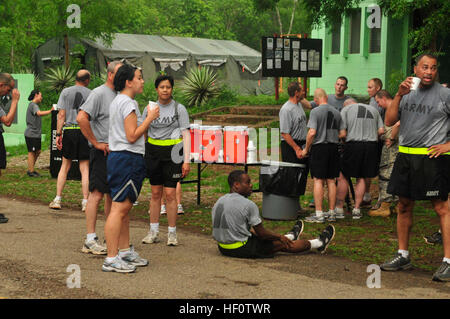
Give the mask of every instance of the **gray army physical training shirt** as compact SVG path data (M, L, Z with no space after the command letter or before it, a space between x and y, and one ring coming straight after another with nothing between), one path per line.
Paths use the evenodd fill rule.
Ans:
M114 90L104 84L94 89L88 97L85 103L79 108L84 111L89 115L90 123L91 128L98 142L103 143L108 143L109 128L109 124L110 106L117 94Z
M65 126L79 125L76 120L78 113L80 108L87 99L91 91L91 90L83 86L76 85L71 87L64 89L61 93L57 104L59 109L64 109L66 112Z
M134 143L130 143L127 138L124 126L124 120L133 112L135 112L137 117L137 126L141 126L142 122L141 114L137 102L124 94L118 94L112 102L110 107L109 134L109 149L112 151L127 151L144 155L145 153L145 140L143 135Z
M374 142L378 140L378 128L384 128L384 124L378 111L375 107L366 104L358 103L356 104L352 104L347 106L342 109L341 114L343 125L347 132L346 142L354 141L367 142Z
M154 139L162 140L175 139L179 139L182 135L182 130L189 129L189 117L188 113L186 109L183 105L178 103L178 120L175 119L175 102L173 99L169 104L165 105L161 104L157 100L158 106L159 104L160 116L151 123L148 130L148 136ZM147 116L147 106L143 111L142 116L144 120Z
M318 144L322 144L333 143L337 144L339 141L339 130L344 129L340 113L336 108L327 104L323 104L315 108L311 111L307 127L311 128L316 130L316 135L314 138L313 145Z
M306 140L307 128L306 126L307 122L307 118L302 106L298 104L295 104L289 101L287 101L281 108L279 113L280 125L280 133L287 133L295 140L303 141ZM281 140L285 140L284 139L281 135Z
M259 224L262 222L257 205L252 201L237 193L229 193L219 198L213 207L212 212L213 234L213 238L220 243L228 244L245 241L250 237L251 237L250 228Z
M384 121L385 113L385 109L378 105L378 103L376 101L375 97L371 97L369 103L369 104L377 109L379 113L382 118L383 122Z
M447 139L447 134L450 129L450 90L441 86L439 83L435 82L429 89L419 88L402 97L399 107L399 118L401 122L399 134L399 143L402 146L415 147L429 147L433 145L446 143Z
M343 107L344 102L349 98L351 98L350 96L346 96L346 95L342 98L338 99L335 94L328 94L328 99L327 104L332 106L335 107L340 112ZM310 103L312 108L316 108L318 105L313 101L311 102Z
M41 132L42 122L41 117L37 115L37 112L40 111L39 107L36 103L32 102L31 102L28 107L26 114L26 119L27 127L24 133L25 136L31 138L41 138Z
M0 118L7 115L2 107L0 105ZM3 123L0 122L0 133L3 133L4 131L3 127Z

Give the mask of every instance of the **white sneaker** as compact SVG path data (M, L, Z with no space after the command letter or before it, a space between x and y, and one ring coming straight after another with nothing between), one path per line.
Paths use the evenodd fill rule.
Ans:
M83 200L82 201L81 205L82 207L81 211L84 212L85 212L87 205L87 201Z
M305 218L305 222L312 223L322 223L326 220L325 219L323 216L319 217L314 213L309 216Z
M178 244L177 238L177 234L174 232L169 232L168 234L168 238L167 245L170 246L177 246Z
M361 213L360 209L353 209L352 212L352 218L355 219L360 219L362 217L362 213Z
M94 239L88 242L86 240L82 248L82 252L85 253L91 253L95 255L106 255L107 253L107 247L104 246L99 243L97 237L94 238Z
M159 233L154 231L150 231L147 235L147 236L142 239L142 243L147 244L155 243L159 243L160 241L159 237Z
M50 208L53 209L61 209L61 201L59 198L57 201L56 197L49 205Z
M166 211L166 207L163 203L163 205L161 205L161 209L160 214L163 215L167 213Z
M345 218L345 214L343 208L335 208L335 212L336 216L335 214L336 219L343 219Z
M182 215L184 214L184 210L182 204L179 204L177 207L177 213L178 215Z

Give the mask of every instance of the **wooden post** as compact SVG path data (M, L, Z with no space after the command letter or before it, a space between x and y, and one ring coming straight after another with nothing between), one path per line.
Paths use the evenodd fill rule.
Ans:
M278 101L279 99L279 84L278 86L279 78L277 77L275 77L275 100Z

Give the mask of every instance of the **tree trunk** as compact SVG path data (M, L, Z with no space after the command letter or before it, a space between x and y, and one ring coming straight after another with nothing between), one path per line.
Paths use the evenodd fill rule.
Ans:
M283 34L283 31L281 19L279 10L277 4L275 7L278 21L280 28L280 35Z
M11 73L14 73L14 44L11 45L10 56L10 61Z
M65 53L65 68L68 69L69 67L69 45L68 36L66 33L64 36Z
M291 17L290 24L288 32L288 34L291 34L292 30L293 23L295 14L296 8L298 1L299 0L294 0L293 9Z

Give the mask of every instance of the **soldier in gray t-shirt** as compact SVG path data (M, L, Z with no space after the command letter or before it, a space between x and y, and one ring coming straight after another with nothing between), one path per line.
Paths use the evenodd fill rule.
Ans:
M346 90L348 87L348 80L345 76L341 76L337 78L337 79L334 86L335 90L335 94L329 94L327 97L327 103L332 106L336 108L339 112L343 107L343 103L350 97L344 94ZM318 106L317 102L313 101L310 104L309 108L313 109L314 108Z
M42 93L38 90L33 90L28 98L31 102L28 107L26 114L27 127L24 133L28 151L28 162L27 160L28 168L27 175L30 177L38 177L41 175L35 171L35 164L40 154L41 150L41 116L49 115L52 111L52 109L45 111L41 111L38 104L42 103Z
M438 71L438 58L430 54L423 54L416 59L414 71L416 77L420 79L419 87L414 90L410 89L414 79L409 77L400 84L398 91L388 108L386 114L386 125L391 126L400 119L399 145L399 152L396 159L388 187L388 192L399 197L397 225L399 249L395 257L379 266L383 270L395 270L411 268L411 261L408 250L410 233L413 222L413 209L415 200L431 200L432 205L440 220L443 242L444 258L442 264L432 277L434 281L450 281L450 229L449 224L450 208L447 201L450 188L450 143L447 139L447 134L450 129L450 91L436 82Z
M328 191L329 209L328 214L334 216L334 211L336 200L336 187L335 180L339 175L340 168L338 148L339 136L342 132L343 126L340 113L333 107L327 104L327 96L324 90L319 88L314 91L314 99L319 106L311 111L309 120L307 125L309 129L306 141L306 146L301 155L310 157L310 167L311 175L314 179L314 190L315 214L306 219L307 222L324 222L326 216L322 210L323 200L323 190L325 182L328 187Z
M82 134L76 120L77 115L80 107L87 99L91 91L87 87L90 82L90 73L86 70L79 70L76 75L76 82L74 86L64 89L61 93L57 104L59 109L57 118L56 143L58 150L62 150L62 162L58 177L56 195L54 199L48 206L53 209L61 209L61 198L67 176L72 164L72 160L78 160L82 182L82 188L83 198L81 204L81 209L84 213L86 207L89 190L89 146L87 140Z
M334 227L328 226L322 233L319 238L311 240L300 240L299 237L303 229L303 221L298 221L291 231L285 235L279 235L268 230L263 227L262 222L257 205L248 198L252 191L252 185L249 175L243 171L232 171L228 177L228 183L230 187L230 193L220 197L213 207L212 212L213 236L217 242L219 251L226 256L240 258L266 258L273 257L276 252L280 251L292 253L296 253L316 249L323 253L328 245L334 237Z

